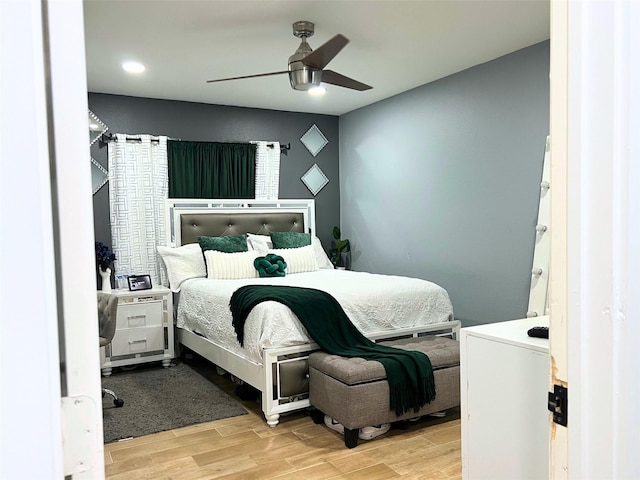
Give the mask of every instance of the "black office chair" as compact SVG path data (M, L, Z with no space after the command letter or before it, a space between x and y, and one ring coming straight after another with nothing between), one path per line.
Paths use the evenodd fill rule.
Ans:
M97 293L98 305L99 337L100 348L110 344L115 333L116 326L118 299L116 295L100 292ZM124 401L116 395L116 393L110 389L102 388L102 394L103 398L107 394L113 397L113 402L116 407L123 407Z

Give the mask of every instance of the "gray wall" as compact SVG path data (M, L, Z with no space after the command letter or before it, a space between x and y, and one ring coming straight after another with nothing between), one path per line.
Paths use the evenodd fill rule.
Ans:
M456 316L466 325L524 318L527 309L545 140L549 127L549 42L544 42L339 117L340 119L341 226L343 235L353 243L353 269L358 270L414 276L434 281L449 290Z
M109 128L109 132L116 133L165 135L183 140L225 142L247 142L253 140L279 141L284 144L291 143L291 148L287 155L281 155L280 176L280 198L315 198L299 179L314 163L318 164L330 181L316 197L316 219L317 233L327 250L330 245L332 227L339 224L339 205L340 199L338 149L338 117L204 104L91 93L88 99L89 107ZM109 218L108 182L94 197L94 226L96 240L111 245ZM330 141L315 159L298 139L315 123ZM107 148L99 148L97 141L91 148L91 155L107 168Z

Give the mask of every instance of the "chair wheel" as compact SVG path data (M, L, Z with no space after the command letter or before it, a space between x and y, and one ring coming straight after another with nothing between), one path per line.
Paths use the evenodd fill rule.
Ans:
M124 405L124 401L122 399L118 398L116 399L114 399L114 403L115 407L122 407Z

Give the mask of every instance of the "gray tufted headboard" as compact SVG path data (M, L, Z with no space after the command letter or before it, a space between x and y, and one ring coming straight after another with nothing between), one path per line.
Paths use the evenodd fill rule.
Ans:
M197 236L217 236L250 233L267 235L274 231L311 232L315 236L315 205L313 200L199 200L171 199L167 202L167 239L173 247L197 242Z

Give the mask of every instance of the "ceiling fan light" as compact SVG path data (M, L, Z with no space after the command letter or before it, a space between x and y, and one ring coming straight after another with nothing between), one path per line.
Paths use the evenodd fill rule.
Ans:
M325 94L326 90L323 86L319 85L321 86L315 86L311 88L308 90L308 94L314 96L321 96Z

